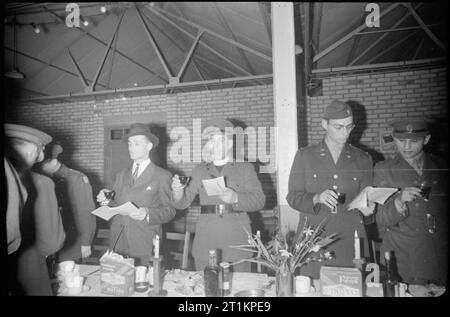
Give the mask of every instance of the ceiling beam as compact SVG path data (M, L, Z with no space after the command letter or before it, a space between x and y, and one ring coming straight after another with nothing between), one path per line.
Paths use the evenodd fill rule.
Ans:
M368 52L372 50L376 45L389 35L389 33L387 32L381 36L370 45L352 61L348 66L352 66ZM411 16L411 12L407 12L404 16L393 25L390 29L394 29L401 25L405 20ZM419 8L422 4L423 3L418 3L420 4L417 4L416 8Z
M205 43L204 42L200 42L199 44L207 49L211 52L218 56L222 59L226 61L237 69L247 75L252 75L252 74L228 58L227 57ZM155 10L152 10L152 7L146 7L147 9L163 19L165 21L172 25L183 33L190 37L191 39L195 39L195 36L194 36L188 32L183 28L176 23L172 21L168 18L159 12Z
M371 31L358 33L358 35L373 34L391 32L404 31L411 30L422 29L422 27L420 26L413 26L411 27L394 28L383 30ZM443 25L441 24L430 24L426 26L429 27L433 27Z
M98 80L105 62L113 42L117 35L122 21L125 14L127 10L125 9L122 13L118 21L115 29L108 45L106 49L103 57L95 75L93 81L88 89L94 91Z
M193 55L194 51L198 44L203 33L204 33L201 29L201 31L199 31L197 36L192 45L190 50L187 55L183 64L179 71L178 75L177 76L179 82L180 80L183 75L186 68L186 67L191 59L192 55Z
M347 56L347 60L345 64L348 65L353 59L359 44L360 40L361 40L361 36L356 36L361 34L363 33L356 33L353 39L353 43L349 53ZM364 13L361 20L361 23L364 23L366 17Z
M425 39L426 36L423 36L414 54L413 59L414 60L416 60L419 53L424 43Z
M363 65L348 66L342 67L333 67L322 69L316 69L312 71L313 74L334 73L348 72L349 71L353 72L358 70L362 70L366 71L374 69L392 69L400 67L405 67L421 65L427 65L437 63L446 63L446 57L439 57L437 58L421 59L415 60L394 62Z
M136 5L136 10L140 19L141 22L145 30L147 36L161 64L162 65L165 72L170 82L170 80L173 76L162 53L157 44L150 30L144 20L140 11L140 10Z
M42 64L44 64L48 66L78 78L78 74L72 72L59 66L55 65L51 63L35 57L14 49L4 46L4 50L5 49L33 60ZM98 85L102 86L105 88L107 88L108 87L100 83ZM88 82L91 82L89 81L91 80L87 79Z
M367 27L367 26L364 21L364 23L363 24L359 26L355 29L325 49L314 56L313 61L313 62L317 62L318 60L332 51L361 31ZM380 13L380 19L385 15L400 5L400 3L395 3L390 5L387 9Z
M261 75L238 77L220 79L216 79L204 81L170 84L157 85L151 86L120 89L116 89L99 91L78 93L73 93L62 95L37 97L33 98L22 98L14 101L18 103L38 102L62 99L68 99L73 102L76 98L93 98L102 96L121 95L125 93L129 93L144 92L154 90L168 89L182 87L193 87L205 85L219 85L225 83L243 82L272 79L273 78L272 74L264 74Z
M87 90L89 86L85 77L76 61L71 52L70 49L66 49L68 50L68 53L71 59L73 64L74 64L76 71L77 69L78 76L85 90Z
M213 5L216 11L218 17L220 21L230 35L233 40L237 42L237 39L229 24L223 14L220 8L216 2L211 2ZM246 65L248 70L252 73L255 74L255 72L249 61L247 57L241 48L237 48L238 53L241 57Z
M170 13L163 9L155 7L147 6L148 9L155 13L157 11L171 17L179 20L189 25L198 29L203 29L207 33L220 39L235 46L243 49L257 56L270 62L272 62L272 58L266 55L247 46L228 38L208 29L190 21L179 16Z
M392 45L384 49L379 53L371 58L366 62L366 64L370 64L372 62L376 60L383 55L394 48L398 46L419 32L419 30L417 30L400 39L401 40L397 41Z
M428 36L440 47L445 51L446 51L446 47L445 46L435 35L425 24L421 18L414 9L411 4L412 3L403 3L403 4L411 13L415 19L419 24Z
M319 50L320 36L321 28L321 24L323 13L323 9L324 3L320 2L316 3L314 3L314 7L315 11L313 11L313 15L312 19L313 25L312 31L316 30L316 32L315 36L313 35L311 46L312 46L315 55L317 54Z
M162 81L167 83L168 81L167 79L156 73L147 67L138 62L130 57L119 50L115 50L118 54L131 62L162 80ZM82 28L73 28L76 30L80 32L84 33L91 38L104 45L107 46L108 44L102 40L93 35L88 31ZM64 24L65 24L65 20L58 15L53 12L45 7L43 7L46 11L53 15Z

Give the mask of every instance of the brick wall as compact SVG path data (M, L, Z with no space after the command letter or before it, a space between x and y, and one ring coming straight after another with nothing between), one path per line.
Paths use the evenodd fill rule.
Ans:
M160 112L166 112L168 134L175 127L185 126L192 134L192 120L219 117L235 118L247 126L273 126L273 85L260 86L130 98L126 100L119 99L46 105L21 105L9 109L8 121L26 124L44 130L63 142L65 149L61 159L73 167L84 172L90 177L95 193L101 188L104 180L103 171L104 165L104 116L120 115L133 115ZM446 68L435 69L405 71L334 77L323 79L323 96L307 98L307 109L299 109L299 116L303 116L299 122L306 122L306 127L300 126L299 131L308 135L301 135L299 140L307 140L308 145L321 139L324 134L319 121L323 110L334 98L352 102L355 114L357 126L352 133L352 142L370 152L376 162L393 153L393 148L382 149L380 145L380 132L388 130L387 120L391 118L416 115L427 115L447 119ZM259 174L267 199L265 215L269 217L271 208L276 204L276 181L275 174ZM172 163L168 155L168 168L189 174L196 163ZM443 129L448 129L445 124L438 128L443 139L439 139L439 133L432 136L436 147L447 147L447 133L442 133ZM188 215L188 219L193 220L198 212L198 208L193 208ZM168 152L175 140L169 140Z
M322 79L322 96L308 97L307 108L308 144L319 141L323 136L324 132L321 126L321 116L325 107L334 99L349 102L354 110L356 127L352 133L351 138L352 143L368 151L376 162L394 153L394 148L385 146L380 143L380 133L389 131L388 120L393 118L409 116L428 116L435 119L434 131L440 131L432 134L432 151L445 155L447 150L447 142L448 129L446 120L448 112L447 90L447 70L443 68L428 69L367 74L348 76L338 76Z
M65 150L61 156L61 160L71 167L82 171L88 175L94 188L94 194L103 187L104 177L104 116L125 116L161 112L166 114L168 136L174 127L185 127L191 132L191 148L192 146L193 119L200 119L204 120L220 117L234 119L245 126L262 127L270 127L274 125L273 108L272 86L265 86L249 87L152 96L96 101L78 102L47 105L21 105L12 107L8 112L8 121L29 125L46 131L56 139L61 141ZM266 207L271 210L276 204L275 174L259 174L267 200ZM167 168L172 171L180 171L189 175L192 169L198 163L175 163L171 161L168 153ZM195 218L199 208L193 208L187 216ZM168 151L177 140L169 140Z

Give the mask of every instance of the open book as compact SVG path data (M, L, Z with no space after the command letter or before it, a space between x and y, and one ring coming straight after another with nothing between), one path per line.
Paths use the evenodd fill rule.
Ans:
M138 208L132 203L128 201L128 202L116 207L102 206L98 208L91 212L92 214L108 221L109 219L118 214L125 215L129 214L133 211L136 211Z
M367 208L369 202L375 202L380 204L384 204L388 198L399 190L396 188L386 188L367 186L352 200L348 206L348 210L354 209Z

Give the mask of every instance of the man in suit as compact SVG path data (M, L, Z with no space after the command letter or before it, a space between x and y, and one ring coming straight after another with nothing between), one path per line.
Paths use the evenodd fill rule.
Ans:
M61 208L61 213L66 234L66 239L63 247L58 253L58 262L71 260L76 261L91 256L91 244L94 237L96 226L96 218L90 213L96 208L93 198L92 187L86 175L78 171L69 168L58 160L58 155L64 151L60 144L53 144L51 151L51 158L43 161L40 166L41 171L48 176L52 177L56 184L56 192L59 204Z
M388 251L393 251L396 259L398 272L404 282L412 284L422 284L433 283L445 286L447 281L448 257L448 167L446 162L436 156L424 152L423 148L429 141L431 136L428 129L429 121L424 118L404 118L389 122L393 129L393 135L398 154L394 157L378 163L374 170L374 186L400 188L401 190L383 205L377 205L376 220L382 239L381 253ZM429 196L422 190L430 190ZM428 189L422 188L429 185Z
M31 167L36 163L42 161L44 157L43 149L52 140L51 136L39 130L26 126L8 123L4 125L6 140L6 155L20 176L22 182L28 194L28 198L23 208L22 218L20 222L21 242L20 247L13 257L8 259L11 271L7 276L16 283L10 287L12 295L53 295L51 287L49 274L45 258L55 253L62 247L65 237L62 221L58 208L53 181L47 177L31 171Z
M153 240L157 235L162 236L162 225L172 220L176 213L174 208L170 205L171 195L171 173L157 166L150 161L149 152L158 145L159 139L150 131L149 127L141 123L131 125L129 133L124 137L127 141L130 157L133 162L129 167L117 174L113 188L116 194L111 206L121 205L129 201L138 207L137 211L126 215L116 215L111 219L110 236L110 246L111 250L117 238L116 252L135 258L135 264L147 265L152 254ZM105 193L109 189L102 189L97 196L97 201L101 203L107 200Z
M373 178L373 167L370 155L347 143L347 141L354 126L352 109L345 103L334 99L325 110L322 120L322 126L326 133L324 139L317 143L298 150L294 159L289 178L287 201L290 206L300 212L300 220L299 225L304 223L306 216L311 225L317 226L321 221L327 218L324 235L338 233L338 240L326 248L335 252L336 258L325 263L313 262L302 267L301 274L318 279L321 265L342 266L353 267L354 249L354 234L356 230L359 237L363 238L364 251L369 250L362 215L358 210L347 210L347 206L359 192L367 186L371 186ZM375 206L372 203L370 207L363 211L365 216L371 214ZM338 193L345 194L345 201L338 202ZM364 256L363 251L360 256Z
M178 209L184 209L190 206L195 197L199 194L201 210L196 226L192 252L197 270L203 270L208 263L208 251L220 249L222 254L222 261L232 262L251 257L251 253L234 249L229 246L247 244L248 236L242 227L246 228L247 232L251 232L250 219L247 212L258 211L264 207L265 199L261 184L251 163L234 161L232 154L233 144L233 135L227 132L226 128L233 130L234 126L230 121L222 119L207 121L204 134L209 138L203 152L205 161L196 166L192 172L192 180L187 184L181 184L178 174L174 176L172 181L173 197L173 205ZM225 177L226 187L221 195L208 196L202 182L204 180L220 177ZM250 263L242 263L234 266L234 271L250 271Z

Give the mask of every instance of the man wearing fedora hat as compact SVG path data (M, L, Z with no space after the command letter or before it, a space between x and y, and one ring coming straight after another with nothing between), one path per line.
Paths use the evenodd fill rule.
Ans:
M166 223L173 219L176 213L170 203L171 197L171 173L151 162L149 157L150 151L158 145L160 139L152 133L147 125L140 123L131 124L129 133L125 136L128 146L130 157L133 162L129 167L117 174L113 188L116 194L110 205L121 205L129 201L138 207L138 211L124 215L116 215L111 219L110 236L110 248L112 248L117 239L116 251L136 259L136 265L147 265L152 254L153 240L157 235L162 236L162 224ZM107 200L105 193L109 189L102 189L97 196L97 202L103 202Z
M57 158L64 151L60 144L56 143L52 145L50 152L50 157L42 162L39 166L39 170L53 179L56 184L56 192L66 234L66 239L63 248L57 253L57 261L61 262L70 260L75 261L89 257L91 254L91 245L96 229L96 217L90 213L95 209L95 204L93 198L92 188L87 176L79 171L69 168Z
M49 274L45 258L55 253L62 247L65 237L61 216L59 214L53 181L49 178L34 172L30 171L34 164L43 160L44 156L43 149L53 139L49 135L41 131L27 126L7 123L3 126L6 138L6 147L5 154L17 171L28 193L28 197L22 211L20 226L21 234L21 242L20 247L14 257L7 259L12 270L8 276L18 284L11 285L11 294L16 295L53 295L51 287Z
M376 222L382 238L381 252L393 251L397 261L398 273L404 282L412 284L426 284L431 282L440 285L445 285L447 280L448 246L448 168L443 160L433 155L424 152L423 148L429 141L431 136L428 127L432 120L414 117L398 119L389 122L397 151L395 156L377 164L374 169L374 186L400 188L399 192L383 205L377 205Z
M203 136L209 138L203 149L203 157L205 161L197 165L192 172L192 179L187 185L181 183L178 175L174 175L172 183L174 206L178 209L184 209L189 207L196 196L199 194L201 210L196 226L192 252L197 270L202 270L208 263L208 250L221 250L221 261L232 262L251 257L251 253L234 249L229 246L246 244L248 239L246 231L242 227L246 228L247 232L251 232L250 219L247 212L258 211L264 207L265 199L261 184L251 163L234 161L232 154L233 144L233 130L234 126L229 120L221 119L216 119L206 122ZM209 196L203 186L202 180L216 178L221 176L225 178L225 187L222 194ZM242 263L234 266L234 271L250 271L250 263Z
M367 186L372 185L373 175L373 167L370 155L347 143L350 134L355 125L353 119L353 112L348 104L334 99L326 108L321 121L322 127L326 132L325 137L318 143L299 149L294 159L289 177L287 201L290 206L300 212L299 225L305 222L306 217L310 224L316 226L327 217L328 219L325 225L325 235L337 232L339 239L326 249L335 252L336 258L325 263L321 262L308 263L302 270L302 274L309 275L314 278L319 278L320 269L322 265L342 266L353 266L354 250L354 235L356 230L359 237L363 239L364 246L363 251L368 249L367 237L361 213L357 210L347 210L347 205ZM373 213L374 203L366 210L361 210L365 216Z

